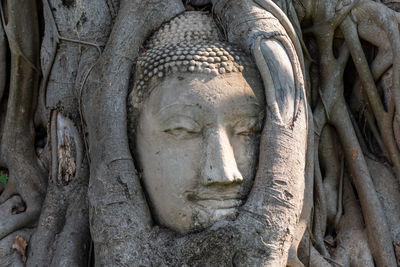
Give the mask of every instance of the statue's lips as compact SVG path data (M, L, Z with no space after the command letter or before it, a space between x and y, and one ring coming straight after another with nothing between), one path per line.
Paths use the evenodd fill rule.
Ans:
M223 200L211 199L197 199L199 200L195 200L195 203L205 208L222 209L229 209L239 207L242 203L242 201L238 199L227 199Z
M230 188L225 188L224 187L225 191L219 190L213 190L209 188L204 189L204 188L199 189L196 191L187 191L185 195L188 200L196 204L205 208L220 209L229 209L238 207L242 204L242 200L241 196L239 192L239 187L232 187Z

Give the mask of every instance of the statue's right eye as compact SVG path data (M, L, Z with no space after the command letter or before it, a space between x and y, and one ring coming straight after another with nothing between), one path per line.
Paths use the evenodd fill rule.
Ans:
M163 132L165 132L169 134L174 136L179 139L185 139L192 138L197 136L198 132L195 132L185 128L179 127L181 128L170 129Z
M188 117L184 116L179 116L170 119L163 123L164 127L162 128L162 132L164 132L174 136L175 137L179 139L183 139L194 138L200 133L201 129L200 125L192 119Z

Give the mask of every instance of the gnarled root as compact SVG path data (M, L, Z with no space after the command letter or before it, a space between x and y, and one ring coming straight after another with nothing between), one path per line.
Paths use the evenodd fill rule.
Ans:
M352 12L352 17L354 21L348 16L341 24L340 29L342 30L347 46L348 46L360 78L362 84L368 98L373 114L377 118L377 123L391 163L393 164L400 179L400 153L394 138L393 129L393 114L395 111L398 118L398 106L400 106L400 94L394 89L394 106L386 112L375 85L374 75L371 71L367 60L362 48L358 35L357 24L363 25L372 21L374 25L378 30L382 29L380 33L385 32L394 52L400 50L400 35L398 29L398 23L396 20L396 13L383 5L370 1L361 1ZM394 88L400 88L400 54L393 52L393 66L394 70L393 81ZM387 44L381 44L382 51L387 50Z
M370 247L373 252L374 257L379 264L390 266L394 266L395 259L391 243L391 239L381 204L377 196L363 155L354 131L343 100L339 100L336 107L333 111L334 123L343 146L345 156L357 191L360 198L360 201L366 224L370 242ZM375 220L375 218L380 218L380 220Z
M347 176L344 181L344 194L343 198L344 214L339 224L337 239L336 237L337 247L333 256L334 260L341 263L344 266L374 266L374 262L368 244L368 238L364 226L361 211L357 202L351 185Z
M41 193L43 192L35 181L36 179L40 179L40 176L34 176L36 174L41 174L38 169L33 168L27 164L22 168L15 171L11 168L10 171L10 185L7 185L5 190L2 195L2 201L3 205L0 206L0 210L6 207L9 201L8 197L15 195L20 195L25 203L26 207L25 211L17 214L13 214L9 211L8 215L0 220L0 239L6 236L16 230L23 228L23 227L32 225L39 216L41 208L42 197ZM15 181L19 184L14 185Z
M12 248L18 235L21 239L29 243L31 235L32 235L33 229L26 229L28 228L15 232L0 240L0 266L25 267L24 258L17 250ZM26 249L25 252L26 254Z
M391 234L392 240L398 243L400 242L400 211L398 207L400 206L400 187L394 174L389 167L380 162L366 158L367 163L379 198L381 201L383 209L385 213Z
M9 180L0 198L0 204L5 203L13 195L20 195L26 206L25 212L17 214L9 214L0 221L0 239L21 228L32 224L39 216L42 199L42 195L45 189L45 171L40 165L34 149L34 142L35 136L33 122L33 117L39 77L38 69L39 53L39 34L36 1L7 1L7 8L8 20L5 28L11 52L11 72L7 112L0 147L0 166L9 169Z
M48 186L46 198L44 202L38 226L30 241L36 246L32 246L29 252L28 264L43 266L54 266L61 262L66 266L82 266L86 264L89 247L89 236L88 213L87 199L88 167L87 160L84 160L83 153L83 144L77 129L71 121L54 111L52 114L51 132L56 133L56 137L51 139L57 141L52 143L52 150L56 152L56 159L52 161L52 168L56 175L52 176ZM54 131L55 126L58 130Z

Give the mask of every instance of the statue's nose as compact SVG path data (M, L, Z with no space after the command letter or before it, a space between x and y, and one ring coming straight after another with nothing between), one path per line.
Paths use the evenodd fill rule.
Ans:
M206 136L204 141L201 177L203 185L222 184L242 183L243 177L238 169L234 155L233 149L229 140L229 138L225 130L221 128L213 128L215 129L210 129L206 132Z

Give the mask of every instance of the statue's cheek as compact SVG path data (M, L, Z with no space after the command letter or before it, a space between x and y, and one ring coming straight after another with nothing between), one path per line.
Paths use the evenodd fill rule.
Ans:
M235 156L236 161L239 169L243 176L244 183L252 183L255 173L255 169L257 165L259 153L259 147L260 139L258 134L254 134L247 136L240 136L232 137L232 141L231 141Z

